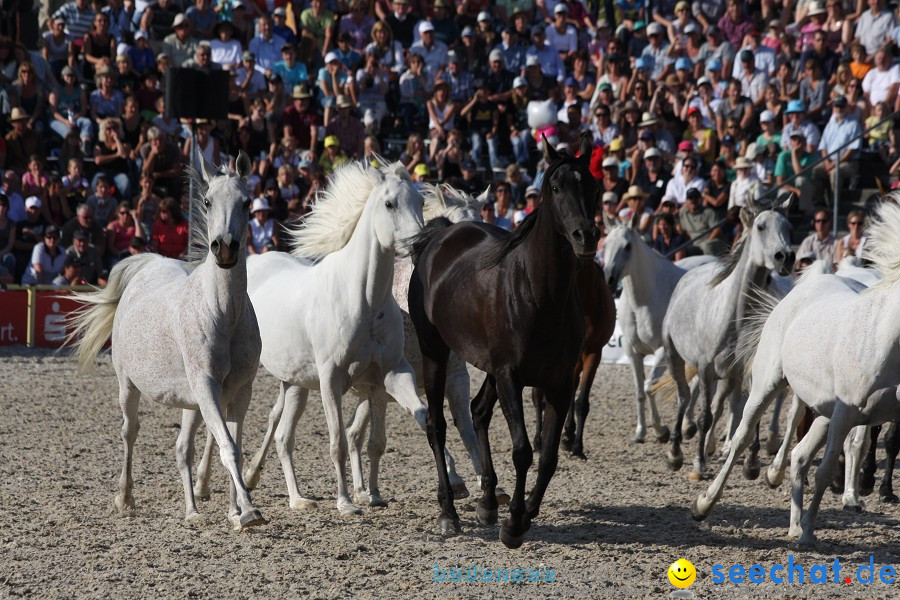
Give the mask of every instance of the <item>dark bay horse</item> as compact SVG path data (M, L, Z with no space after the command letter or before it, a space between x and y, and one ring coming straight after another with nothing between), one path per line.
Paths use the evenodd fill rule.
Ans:
M574 369L581 350L584 333L583 313L574 282L579 259L594 257L598 236L593 220L597 186L589 170L590 138L583 136L579 158L554 151L544 139L544 154L549 164L542 183L542 204L512 233L484 223L433 221L411 242L415 266L409 288L409 310L422 351L424 385L428 401L427 433L438 471L439 527L443 534L460 528L445 466L444 452L446 425L442 408L449 350L488 375L470 407L483 463L482 495L475 508L480 522L491 525L497 521L496 477L490 453L488 427L498 398L511 433L516 479L509 517L502 522L499 539L510 549L521 546L557 465L561 429L574 393ZM525 385L543 389L547 397L537 481L525 502L526 476L533 459L524 419L522 391Z
M616 319L616 309L614 300L601 267L592 260L583 260L576 276L576 287L584 312L585 336L580 357L575 367L575 378L580 380L580 387L574 403L570 406L562 438L562 446L570 451L572 456L584 459L583 446L584 425L589 411L589 400L590 392L597 369L600 363L602 351L614 332ZM532 396L536 417L536 430L533 445L536 451L541 449L542 417L544 402L544 393L535 387Z

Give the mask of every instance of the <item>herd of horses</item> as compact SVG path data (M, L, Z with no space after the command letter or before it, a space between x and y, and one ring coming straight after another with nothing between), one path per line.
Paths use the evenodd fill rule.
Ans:
M229 518L236 529L266 523L251 497L273 440L285 475L291 509L316 507L297 480L293 460L295 430L312 389L321 393L337 482L337 509L343 514L360 514L362 505L386 506L379 490L379 465L386 446L385 411L390 397L400 403L425 432L434 456L442 535L461 530L454 500L470 495L446 444L445 398L478 479L477 519L486 526L497 523L500 504L510 504L498 536L507 548L521 547L556 469L560 445L582 459L590 392L602 351L613 332L617 309L610 291L622 287L618 318L634 374L637 409L636 443L646 440L645 404L649 401L652 427L659 442L671 444L667 464L675 471L683 465L682 441L699 433L691 479L701 480L716 443L715 425L728 399L730 417L724 467L690 510L696 520L707 516L721 496L730 470L749 446L743 475L758 476L759 420L767 405L793 391L789 428L778 445L777 409L766 448L779 452L765 479L774 486L782 480L789 439L808 406L816 418L791 455L792 499L791 533L812 544L815 513L846 439L848 489L856 493L859 468L864 463L862 488L874 486L874 457L869 427L900 418L900 207L884 201L871 230L866 255L875 267L858 276L813 269L795 282L789 275L793 261L786 199L777 206L743 208L744 237L729 256L692 258L673 264L650 249L629 222L611 228L605 241L603 269L594 262L599 233L593 222L598 186L589 169L590 139L584 137L577 156L542 145L548 165L541 184L542 203L511 233L479 221L488 192L475 199L447 186L414 185L400 163L351 163L338 169L308 215L288 232L293 252L246 256L250 160L241 152L232 169L212 167L195 154L196 206L191 261L177 261L150 254L131 257L115 266L105 289L75 295L82 303L71 338L82 368L89 369L110 337L123 419L124 462L114 505L123 513L133 509L132 451L138 429L138 405L141 395L183 411L175 458L183 484L187 519L197 519L196 498L208 496L211 456L216 445L231 479ZM259 365L282 382L260 450L241 473L242 426ZM498 486L487 432L498 401L511 433L515 480L510 494ZM677 396L677 420L672 431L661 423L655 401L666 369ZM802 482L814 454L826 444L809 509L801 520ZM531 386L538 427L530 442L523 407L523 388ZM194 479L194 438L201 420L207 424L207 441ZM351 423L346 428L341 400L348 391L360 399ZM468 364L487 374L471 403ZM526 481L535 450L539 452L536 480L526 496ZM368 433L369 477L363 475L362 443ZM893 427L885 445L900 446L900 436ZM644 357L654 356L650 378L644 378ZM346 483L349 458L353 489Z

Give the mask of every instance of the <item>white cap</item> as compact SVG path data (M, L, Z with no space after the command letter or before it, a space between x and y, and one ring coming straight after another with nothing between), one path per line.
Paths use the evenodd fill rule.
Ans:
M503 53L498 47L490 51L489 58L490 61L498 61L503 62Z
M25 209L32 208L41 208L42 202L40 198L36 196L32 196L27 198L25 202Z
M661 153L658 149L654 147L655 148L650 148L645 151L643 155L644 159L656 157L661 157Z
M420 35L424 33L429 31L434 32L434 26L431 22L427 21L422 21L418 26L418 31Z
M523 86L527 86L527 82L525 78L520 76L518 76L514 79L513 84L513 88L517 88Z
M655 34L663 34L663 27L659 23L655 22L650 24L647 28L648 35Z
M558 2L560 3L557 3L554 9L554 14L556 14L564 12L568 13L568 9L567 5L563 2Z
M148 35L146 31L140 30L135 33L134 38L135 40L142 39L148 39Z
M332 62L333 61L340 61L340 59L336 52L331 51L327 53L324 59L325 64Z
M526 67L536 66L540 66L540 58L536 55L533 54L526 57Z
M489 21L493 20L491 14L487 11L480 11L477 16L477 20L478 22L485 21Z
M759 120L761 122L771 122L775 120L775 116L773 112L767 109L763 111L760 115Z
M118 43L116 51L116 57L123 55L128 55L128 52L132 47L125 43Z
M602 168L613 167L618 167L619 162L616 158L612 157L606 157L602 162Z
M251 213L254 213L258 211L271 211L271 208L266 198L258 198L253 201L251 209Z
M187 20L186 16L182 13L178 13L174 19L172 27L174 28L178 27L186 22Z
M612 191L605 191L602 196L602 203L612 203L614 204L618 202L618 197L616 193Z
M524 221L527 216L524 210L519 210L514 213L513 218L513 224L517 225Z

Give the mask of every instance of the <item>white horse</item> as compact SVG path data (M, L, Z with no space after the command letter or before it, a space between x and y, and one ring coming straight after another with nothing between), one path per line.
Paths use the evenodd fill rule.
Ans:
M385 415L387 396L377 390L370 396L363 396L357 407L352 424L348 428L351 469L354 487L354 500L358 503L371 502L371 489L378 490L378 466L386 444ZM447 382L445 393L455 425L473 464L480 489L482 469L480 453L474 431L470 409L470 380L466 365L455 353L451 353L447 369ZM424 218L426 222L438 217L445 217L454 222L481 220L480 211L489 196L489 186L477 199L449 186L424 184L421 188L424 196ZM414 265L408 257L395 259L392 293L402 312L405 344L404 354L414 371L420 395L424 394L422 371L422 358L414 327L408 313L408 288ZM452 457L447 453L447 469L456 499L468 497L469 493L464 483L457 473ZM368 451L370 461L369 490L364 483L361 453L367 423L371 424Z
M253 505L240 473L240 447L242 426L259 364L261 341L254 311L247 294L247 268L245 255L250 199L245 183L251 169L250 159L241 151L236 162L236 175L221 169L215 173L198 153L195 157L201 172L197 182L207 189L192 232L202 240L207 254L199 265L143 253L126 259L114 266L106 289L75 296L88 306L75 317L78 359L83 369L93 366L94 358L108 338L112 336L112 361L119 383L119 400L124 418L121 434L124 444L124 464L114 505L121 512L133 509L132 452L138 429L138 404L142 395L165 405L186 409L176 447L176 457L184 489L187 520L198 517L191 484L192 438L200 419L193 418L198 409L221 450L220 457L231 477L232 489L229 516L236 529L265 523L260 511Z
M722 470L706 491L696 498L691 514L698 520L706 517L720 497L728 474L736 458L746 448L749 432L775 393L789 385L798 397L820 415L792 454L792 525L789 535L800 535L800 544L813 544L815 519L825 488L832 479L841 447L851 429L857 426L879 424L900 417L900 243L900 206L885 201L870 229L866 255L883 277L882 281L867 290L858 282L835 275L822 275L802 280L788 296L774 307L762 327L752 366L752 388L745 412L735 436L735 442ZM808 510L799 523L794 522L802 502L802 478L798 472L805 469L827 435L825 455L815 476L815 488Z
M257 314L263 343L261 364L281 381L281 392L270 414L267 434L247 473L247 481L256 482L273 436L287 483L291 509L313 508L317 504L300 493L293 466L294 431L306 405L309 390L320 390L330 438L330 452L338 478L337 507L342 514L358 514L362 511L351 501L346 484L347 439L341 414L341 398L352 386L369 394L385 391L414 415L424 430L427 408L417 395L413 371L403 354L404 343L402 314L391 294L395 253L405 239L421 229L423 200L400 163L381 169L350 163L337 170L300 227L289 232L295 255L273 252L253 257L248 261L250 297ZM370 485L371 504L383 504L377 489ZM302 257L319 259L313 265Z
M790 225L785 217L775 210L762 210L752 203L742 210L741 218L745 225L744 235L738 247L721 263L708 264L692 270L682 277L673 294L663 324L663 340L669 371L678 388L678 411L668 462L670 468L677 471L682 466L683 458L680 446L682 421L689 401L689 391L685 370L686 362L697 369L699 397L703 402L699 423L700 431L697 457L689 477L696 480L702 478L707 458L706 437L720 414L724 399L742 382L743 370L734 361L740 326L753 302L749 290L765 288L770 271L787 271L793 262L790 240ZM787 209L793 196L788 196L778 208ZM712 415L711 406L716 406L716 416ZM754 447L753 458L757 455L758 447Z
M610 289L614 291L621 280L623 289L618 309L618 320L623 333L623 346L631 362L636 391L637 425L633 442L642 443L646 435L645 412L645 398L649 401L652 426L660 443L669 441L669 428L661 424L652 388L666 368L662 346L662 324L672 294L679 280L690 269L717 260L710 256L689 257L673 263L649 247L635 229L635 222L611 227L604 244L604 273ZM645 383L644 358L649 355L655 355L649 379ZM685 431L687 438L692 437L697 428L689 418Z

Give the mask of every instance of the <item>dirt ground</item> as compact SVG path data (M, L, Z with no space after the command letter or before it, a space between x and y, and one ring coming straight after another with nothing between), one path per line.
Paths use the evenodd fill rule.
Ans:
M686 470L672 474L665 467L664 448L656 443L632 445L633 408L631 376L626 366L602 366L596 380L586 435L587 462L563 457L524 547L510 552L498 542L498 528L478 525L472 497L457 503L463 523L463 534L445 539L436 534L437 506L433 459L424 434L395 403L388 411L388 447L382 463L381 490L390 505L385 509L367 509L363 516L341 517L336 510L334 472L328 454L325 421L315 393L299 426L295 456L301 485L321 503L318 509L302 513L289 509L282 473L274 450L253 499L270 523L247 532L233 532L228 523L224 468L215 463L213 499L199 505L206 522L185 524L182 491L173 456L180 412L144 402L134 464L136 511L129 519L114 515L112 502L122 458L115 379L107 355L94 375L79 374L72 358L48 351L0 348L0 524L0 596L54 598L444 598L665 598L675 590L666 577L667 566L682 556L692 562L699 574L691 590L697 598L897 598L900 587L877 581L881 565L900 565L897 541L898 508L870 499L863 515L843 513L838 496L827 493L818 522L819 544L810 552L787 540L788 485L772 492L760 481L744 481L736 469L721 503L705 523L693 523L687 507L704 484L687 481ZM727 575L732 565L772 567L790 560L805 567L805 584L712 583L715 564ZM265 429L267 413L276 395L275 379L261 371L245 429L245 457L254 452ZM509 434L499 411L491 424L494 456L501 485L511 491L513 484ZM449 445L474 495L474 473L455 431L448 431ZM482 579L488 568L492 579L503 571L546 580L537 582L447 581L474 574ZM856 571L873 557L876 583L859 584ZM826 565L828 583L810 583L810 570L815 564ZM833 583L835 558L841 562L840 580L849 575L852 583ZM661 406L666 422L673 420L673 406ZM684 453L690 457L696 445L690 441Z

